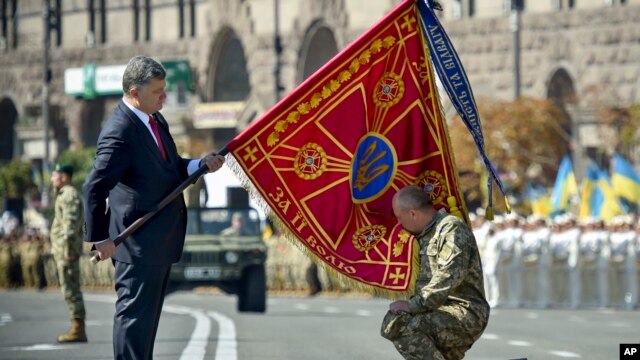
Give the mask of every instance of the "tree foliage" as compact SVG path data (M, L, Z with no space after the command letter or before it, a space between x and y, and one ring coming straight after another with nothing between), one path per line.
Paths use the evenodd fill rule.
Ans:
M58 162L72 165L74 168L74 174L72 180L73 186L80 190L81 189L88 174L92 167L92 166L96 151L96 147L88 147L80 150L67 150L60 154L58 158Z
M24 196L36 191L37 189L32 177L32 170L30 164L19 160L14 160L0 168L0 195L8 198L15 199L23 198Z
M514 102L506 102L493 99L481 99L477 102L485 141L485 149L490 159L500 173L505 185L512 194L522 194L527 180L534 180L545 186L552 186L558 166L563 155L568 152L570 141L570 124L568 115L552 101L521 98ZM472 137L461 120L457 115L449 126L450 135L458 169L461 174L461 186L464 194L480 194L485 191L482 201L486 206L486 181L482 180L484 167L481 163ZM536 172L531 172L535 168L540 169ZM468 202L475 199L467 199Z

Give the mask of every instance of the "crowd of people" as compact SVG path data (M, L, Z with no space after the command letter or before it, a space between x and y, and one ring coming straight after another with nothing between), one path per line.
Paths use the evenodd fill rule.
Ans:
M485 279L485 291L491 307L586 308L614 308L633 309L638 307L638 297L640 262L640 229L636 216L630 215L616 217L606 222L595 218L579 219L568 213L549 218L535 216L523 217L514 213L503 216L497 216L489 222L482 210L470 214L474 234L481 254Z
M45 256L51 252L51 248L48 236L36 228L21 226L17 216L9 211L5 211L0 219L0 288L10 288L25 287L37 289L42 289L46 287L48 282L45 273Z

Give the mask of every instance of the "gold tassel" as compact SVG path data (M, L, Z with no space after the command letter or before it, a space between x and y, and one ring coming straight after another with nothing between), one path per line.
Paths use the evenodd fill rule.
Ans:
M449 208L449 213L458 217L464 220L463 214L462 213L457 205L457 199L453 196L449 196L447 199L448 204Z
M485 218L490 221L494 220L494 218L493 207L489 206L487 206L486 211Z
M506 196L504 196L505 205L507 214L510 214L511 212L511 207L508 200Z

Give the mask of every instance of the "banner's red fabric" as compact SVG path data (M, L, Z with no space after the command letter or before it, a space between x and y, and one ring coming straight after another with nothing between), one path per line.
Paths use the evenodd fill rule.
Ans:
M229 143L227 147L257 191L292 234L314 255L338 272L361 283L386 292L408 292L416 275L413 238L398 225L391 208L392 195L399 189L410 184L417 184L429 191L436 207L464 213L463 204L451 155L446 125L443 119L427 46L422 35L414 1L404 1L390 13Z

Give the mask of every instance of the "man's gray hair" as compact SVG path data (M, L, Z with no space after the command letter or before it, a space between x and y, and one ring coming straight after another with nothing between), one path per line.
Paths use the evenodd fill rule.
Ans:
M425 192L422 188L415 185L411 185L405 187L401 189L396 193L397 203L400 208L405 211L410 209L423 210L433 206L429 193Z
M166 76L166 71L160 63L151 58L144 56L135 56L128 63L124 72L122 85L125 95L129 96L129 91L133 88L138 88L146 86L154 79L160 80L164 80Z

